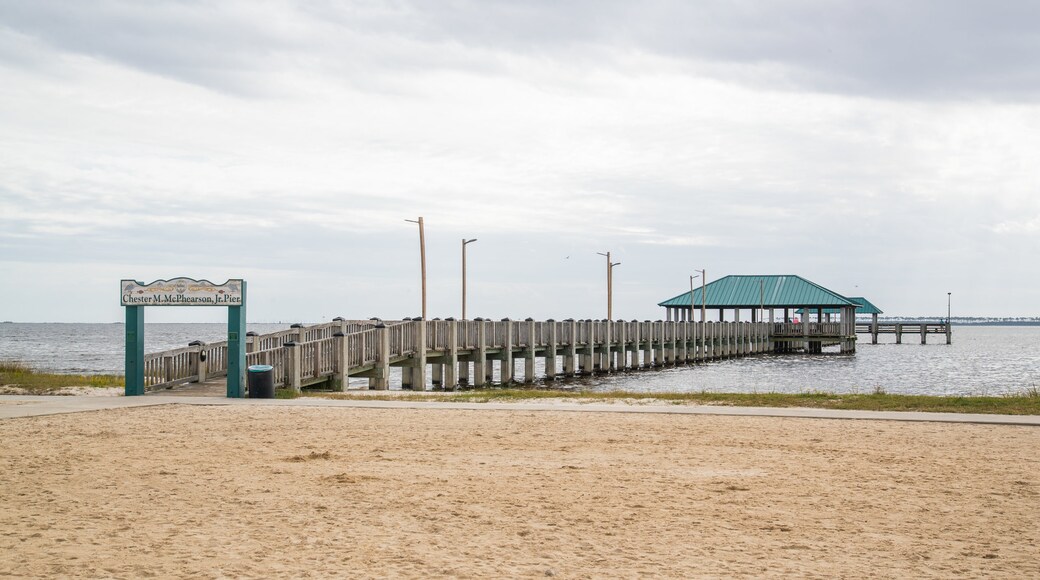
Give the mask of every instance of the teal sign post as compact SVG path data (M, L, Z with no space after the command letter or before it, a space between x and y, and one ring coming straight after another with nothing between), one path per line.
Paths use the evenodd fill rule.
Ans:
M160 280L147 284L131 280L121 280L121 305L125 307L125 396L143 395L145 386L144 373L144 306L220 306L228 308L227 388L227 398L242 398L245 394L245 381L246 361L244 340L246 336L246 282L241 279L230 279L220 286L206 280L196 280L189 278L175 278L168 280Z

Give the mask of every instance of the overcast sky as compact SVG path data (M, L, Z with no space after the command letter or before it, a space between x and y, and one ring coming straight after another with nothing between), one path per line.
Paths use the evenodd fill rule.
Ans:
M248 280L248 320L259 322L414 316L420 313L418 231L404 219L426 218L430 317L460 316L461 238L478 238L468 249L469 317L605 318L605 251L622 264L614 270L614 318L662 318L656 303L686 290L693 269L707 269L709 281L727 274L799 274L844 295L865 295L889 315L944 315L950 291L955 315L1040 315L1036 299L1040 275L1040 3L995 1L505 1L284 1L0 0L0 320L84 322L122 320L117 281L176 277ZM152 308L150 321L222 320L225 310Z

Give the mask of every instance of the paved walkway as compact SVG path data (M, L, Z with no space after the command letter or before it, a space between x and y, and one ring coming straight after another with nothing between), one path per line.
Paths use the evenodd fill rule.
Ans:
M289 399L231 399L208 396L202 397L182 395L152 395L137 397L46 396L0 395L0 420L100 410L175 404L220 406L236 405L302 407L331 407L397 409L443 409L466 410L634 413L685 414L805 418L913 421L1040 426L1040 416L905 412L854 411L796 408L778 408L678 405L657 405L546 403L454 403L434 401L338 400L309 398Z

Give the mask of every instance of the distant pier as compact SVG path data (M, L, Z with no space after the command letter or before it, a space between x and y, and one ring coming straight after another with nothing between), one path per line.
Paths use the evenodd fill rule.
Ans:
M902 322L880 323L875 320L869 323L856 323L856 330L857 334L871 334L871 344L878 344L878 334L894 334L896 338L896 344L902 344L903 335L920 335L920 344L927 344L927 335L932 334L945 335L946 344L952 344L952 330L949 321L937 322Z

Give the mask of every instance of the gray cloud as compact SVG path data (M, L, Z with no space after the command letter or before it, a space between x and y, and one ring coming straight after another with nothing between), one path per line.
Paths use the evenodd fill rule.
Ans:
M696 2L651 1L647 2L524 2L476 0L453 3L455 9L432 9L424 14L439 39L462 38L480 45L547 54L566 46L621 46L690 61L699 71L762 86L900 98L948 99L971 98L1029 99L1040 93L1040 73L1034 65L1040 58L1040 36L1035 29L1040 17L1040 5L1029 2L976 2L920 1L832 2L813 0L750 3L719 0Z
M682 291L691 268L708 268L714 278L729 273L799 273L842 292L858 287L892 313L918 313L949 288L963 293L965 268L986 273L960 305L980 314L1027 313L1034 302L994 303L993 295L1025 296L1040 280L1032 262L1040 243L1035 152L1040 146L1032 5L943 3L519 2L474 2L32 2L0 4L0 261L10 276L0 277L0 296L21 293L16 280L36 274L93 281L100 293L83 304L111 307L103 277L192 275L204 277L250 276L260 319L415 314L417 265L415 227L402 219L426 216L433 311L456 315L459 237L480 238L471 255L474 311L486 316L599 317L602 263L596 252L610 250L623 265L617 276L616 312L626 317L657 317L656 301ZM292 298L300 281L330 289L320 306ZM70 304L66 319L104 319ZM34 316L50 316L44 296L38 299Z
M661 0L640 2L578 0L570 2L494 0L439 2L282 3L278 2L149 2L60 0L2 4L0 18L7 28L62 50L107 59L150 72L236 94L273 93L284 90L263 77L268 71L304 68L342 75L343 82L393 91L382 77L438 68L497 71L495 52L517 53L540 58L586 61L592 66L614 67L627 50L673 58L697 73L752 86L926 100L990 99L1029 100L1040 94L1040 33L1040 5L1029 2L880 1L839 3L811 0L752 3L718 0L691 2ZM8 46L2 54L10 61L25 60Z

